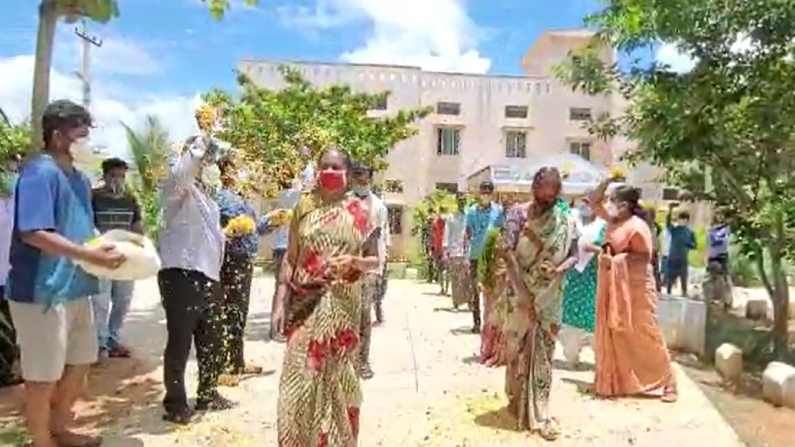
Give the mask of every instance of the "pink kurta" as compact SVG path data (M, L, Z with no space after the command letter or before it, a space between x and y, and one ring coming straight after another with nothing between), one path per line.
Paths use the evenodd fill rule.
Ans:
M595 389L597 396L608 397L647 394L661 394L666 386L673 387L675 382L667 349L656 318L657 294L651 263L652 237L647 224L637 216L619 224L609 224L605 241L611 246L613 256L601 255L599 265L596 324L596 370Z

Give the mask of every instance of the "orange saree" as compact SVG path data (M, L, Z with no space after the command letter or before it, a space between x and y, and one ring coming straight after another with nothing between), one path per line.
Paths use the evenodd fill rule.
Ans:
M645 222L636 216L622 223L608 225L606 241L612 252L600 256L598 282L596 324L596 364L595 389L597 396L612 397L636 395L659 395L668 389L675 390L675 381L669 355L656 317L657 293L651 264L652 242L650 230Z

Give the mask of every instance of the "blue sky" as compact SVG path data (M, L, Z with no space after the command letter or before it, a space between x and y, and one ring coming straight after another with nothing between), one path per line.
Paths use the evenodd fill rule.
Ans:
M242 57L409 64L435 70L520 74L520 61L524 52L545 29L581 27L583 16L599 8L597 0L265 0L255 9L244 7L241 0L233 0L233 10L222 22L211 19L200 0L121 0L121 17L105 25L89 23L90 30L105 39L105 45L94 52L94 92L100 117L113 121L117 118L137 122L143 112L166 115L177 110L176 101L195 102L196 95L213 87L235 89L234 68ZM0 106L17 119L23 119L27 114L37 20L35 0L4 0L3 14L0 18L0 88ZM79 98L79 86L73 73L79 62L79 51L72 25L61 23L57 32L54 59L53 95ZM179 126L178 134L190 131L186 125Z

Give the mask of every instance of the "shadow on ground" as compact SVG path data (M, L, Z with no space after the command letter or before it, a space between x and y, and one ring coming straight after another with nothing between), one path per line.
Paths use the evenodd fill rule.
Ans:
M142 442L131 437L141 433L162 433L172 430L161 422L160 401L163 389L161 381L150 376L159 366L152 358L159 360L160 356L147 352L134 351L134 357L127 359L110 359L92 367L88 377L86 394L75 406L76 421L75 426L81 431L86 430L112 440L112 446L143 446ZM24 385L0 389L0 445L21 445L25 438L22 415ZM136 346L155 346L157 350L162 350L165 331L161 308L157 306L150 309L131 312L126 322L125 332L129 339L136 340ZM112 426L117 428L108 430Z
M480 426L485 427L502 430L516 432L520 431L517 426L517 420L510 412L507 406L499 409L486 412L475 417L475 423Z

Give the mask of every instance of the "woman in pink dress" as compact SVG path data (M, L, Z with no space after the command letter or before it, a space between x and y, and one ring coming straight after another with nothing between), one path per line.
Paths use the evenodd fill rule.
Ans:
M677 398L676 381L669 354L656 318L657 292L651 262L653 247L651 232L643 218L639 189L623 185L616 188L605 203L605 194L610 180L603 183L593 194L591 203L596 213L608 221L605 246L599 260L596 324L596 362L595 393L601 397L615 397L640 395L659 396L664 402L674 402Z

